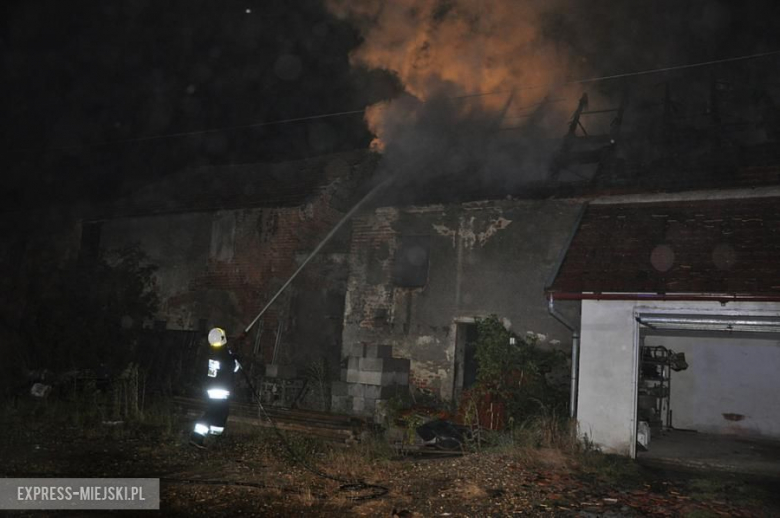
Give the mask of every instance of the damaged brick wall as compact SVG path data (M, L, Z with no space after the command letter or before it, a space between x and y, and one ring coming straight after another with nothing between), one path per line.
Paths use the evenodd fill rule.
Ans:
M137 241L158 267L156 281L162 304L158 319L166 321L167 329L196 329L203 325L224 327L230 335L239 335L343 215L345 200L354 186L344 175L354 174L348 167L346 172L325 171L322 180L328 182L303 203L293 206L252 208L117 218L104 222L101 247L110 248ZM347 270L346 254L349 243L349 228L344 228L283 294L252 330L243 349L245 354L255 352L266 362L271 361L278 334L279 362L295 364L301 372L313 361L325 360L333 371L338 371Z
M340 217L341 213L330 207L328 194L324 193L306 207L267 209L252 209L125 219L108 222L104 225L102 245L106 248L137 240L159 269L156 275L156 283L161 296L162 304L158 319L167 321L168 329L196 329L202 319L209 325L224 326L232 334L239 334L296 269L303 258ZM339 278L344 278L343 255L334 257L332 250L318 261L323 276L307 275L299 279L266 314L250 338L259 340L258 349L266 361L270 361L281 319L282 340L280 346L291 360L300 354L291 354L302 345L319 346L318 337L311 336L302 344L292 344L289 339L297 333L290 327L301 319L290 314L292 299L322 292L324 298L338 296ZM308 320L324 318L321 314L308 315Z
M542 343L568 350L571 338L566 329L548 315L544 288L565 247L582 205L576 201L544 201L506 200L502 201L400 208L381 208L358 217L354 223L350 257L350 269L344 315L343 356L354 343L392 344L395 356L411 359L411 384L431 390L444 399L451 398L455 390L456 335L458 323L473 322L474 318L495 314L504 319L517 334L531 333ZM393 285L393 267L403 236L428 236L430 245L427 281L423 287L406 288ZM573 321L578 319L576 307L568 310Z

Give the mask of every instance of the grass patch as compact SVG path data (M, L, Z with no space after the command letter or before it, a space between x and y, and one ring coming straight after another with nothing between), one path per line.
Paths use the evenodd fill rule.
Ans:
M576 428L574 422L567 417L563 417L553 413L544 413L524 421L518 425L510 424L508 435L514 445L526 448L552 448L571 453L579 452L582 446L576 436Z
M288 447L283 447L284 457L291 461L296 462L314 463L326 453L327 447L325 442L320 439L292 432L282 432Z
M578 455L577 459L580 473L587 477L594 478L607 485L620 488L633 488L639 486L646 480L639 464L627 457L610 454L606 454L595 451L589 451Z
M554 415L538 415L530 418L519 424L510 423L508 428L501 431L479 430L481 446L490 451L508 454L516 453L536 449L555 449L568 454L584 452L584 447L576 437L574 430L574 426L569 418L564 418ZM479 450L476 445L470 444L472 450Z
M719 515L709 510L698 509L686 513L682 516L685 518L719 518Z
M348 479L379 479L383 477L387 470L390 461L396 453L382 436L372 436L358 444L347 447L334 445L330 445L322 460L322 465L328 473Z
M690 497L696 500L704 502L709 501L727 501L733 504L750 506L757 505L767 501L771 496L765 487L751 483L747 480L737 477L725 475L714 475L689 480L686 485Z
M690 496L699 500L714 500L719 498L726 489L726 483L722 480L714 478L699 478L688 481L688 487Z
M139 436L153 436L158 439L173 438L179 431L178 417L168 400L161 400L151 403L144 411L121 420L111 420L106 411L103 395L95 392L85 392L66 398L49 397L45 399L30 398L20 398L13 402L7 401L2 407L0 417L3 422L24 426L20 429L37 430L68 428L75 435L88 439L110 438L115 440Z

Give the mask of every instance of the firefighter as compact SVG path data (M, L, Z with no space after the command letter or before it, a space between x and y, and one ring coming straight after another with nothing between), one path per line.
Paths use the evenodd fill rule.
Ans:
M224 432L229 410L229 400L233 386L233 376L240 368L239 361L228 347L225 332L220 328L214 328L209 332L208 339L210 346L207 375L206 390L208 397L207 409L203 415L196 423L190 437L191 444L203 448L207 435L220 435Z

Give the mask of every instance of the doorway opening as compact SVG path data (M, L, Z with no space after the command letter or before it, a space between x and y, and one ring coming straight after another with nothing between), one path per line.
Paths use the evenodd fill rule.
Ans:
M459 401L463 391L468 389L476 383L477 377L478 364L476 356L476 344L478 335L476 322L472 319L468 321L458 321L455 326L456 334L455 344L454 381L454 401Z

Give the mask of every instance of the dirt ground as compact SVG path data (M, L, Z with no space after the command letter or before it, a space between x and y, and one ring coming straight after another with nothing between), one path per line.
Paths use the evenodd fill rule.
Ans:
M63 424L19 415L3 418L5 433L0 448L3 477L153 477L161 479L161 516L420 516L484 517L495 516L576 516L591 517L672 516L703 517L780 516L777 481L745 479L727 475L658 472L645 469L628 460L594 453L574 455L551 449L503 447L458 456L397 456L379 440L355 447L336 446L288 435L296 456L324 474L345 480L359 479L385 488L387 493L374 498L360 499L381 492L377 487L354 491L340 488L344 483L317 476L292 460L277 436L265 430L250 427L232 428L203 452L186 444L189 423L177 421L164 427L153 425L98 424L90 427ZM35 516L43 514L17 512L17 516ZM139 516L159 514L148 510ZM133 513L121 511L123 517Z

